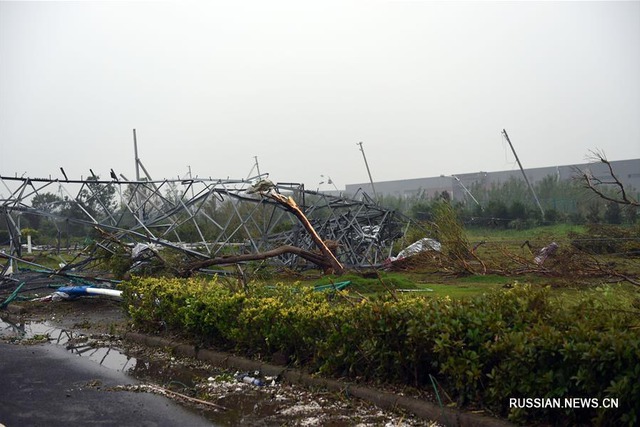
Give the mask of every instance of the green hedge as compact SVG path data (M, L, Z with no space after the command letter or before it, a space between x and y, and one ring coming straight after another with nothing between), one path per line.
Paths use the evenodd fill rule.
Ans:
M124 298L133 321L140 327L149 330L162 328L187 334L209 344L266 359L277 353L287 356L292 363L329 375L408 385L432 391L432 376L461 405L478 405L517 422L585 423L637 425L640 420L640 327L637 310L622 310L606 297L594 299L593 295L555 300L548 289L520 286L470 299L383 296L358 302L313 291L307 287L283 285L251 288L248 293L233 292L214 281L136 278L125 284ZM619 407L611 409L582 409L509 408L509 398L567 398L618 398Z

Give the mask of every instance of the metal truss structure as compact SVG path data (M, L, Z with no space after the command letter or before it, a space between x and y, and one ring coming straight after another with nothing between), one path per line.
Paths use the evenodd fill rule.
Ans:
M27 243L21 233L21 217L36 218L56 228L59 236L72 227L85 227L97 245L107 250L113 250L114 241L130 246L147 245L177 249L197 261L231 255L261 253L286 244L310 251L316 250L314 242L295 216L284 207L262 194L251 192L251 185L265 178L265 174L242 180L201 179L127 180L123 175L119 180L112 171L111 180L101 180L96 176L83 180L12 177L0 177L0 218L8 232L8 240L0 244L9 246L9 262L4 267L5 272L10 262L21 257L22 247ZM357 200L306 190L302 184L277 182L271 190L294 199L323 240L337 242L337 257L344 266L355 268L379 264L390 256L394 242L403 236L409 224L408 218L380 206L363 192ZM270 259L273 264L295 269L307 268L309 263L294 254L289 253ZM45 193L56 197L44 197Z

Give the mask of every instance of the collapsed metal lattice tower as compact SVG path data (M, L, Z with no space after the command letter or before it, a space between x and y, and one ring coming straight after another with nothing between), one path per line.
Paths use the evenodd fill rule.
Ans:
M268 197L250 191L252 185L266 176L262 175L244 180L214 179L136 180L118 179L112 172L112 180L101 180L96 176L83 180L12 177L0 176L0 221L5 222L9 239L0 245L8 245L10 254L20 257L24 238L21 234L21 216L39 217L56 227L58 234L72 225L89 227L100 231L95 243L108 251L115 241L129 245L150 244L173 248L199 260L236 254L259 253L287 244L309 251L316 250L314 242L295 216L284 207ZM383 208L362 192L359 201L304 189L304 185L295 183L276 183L271 191L292 197L323 240L337 242L337 257L346 267L361 267L379 264L391 255L393 243L403 235L410 220L394 211ZM275 264L292 268L304 268L309 264L296 255L288 253L272 259ZM45 194L57 196L47 198Z

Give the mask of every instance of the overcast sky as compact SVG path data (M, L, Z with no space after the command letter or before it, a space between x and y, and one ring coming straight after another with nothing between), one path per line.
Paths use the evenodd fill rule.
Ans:
M74 180L92 171L108 179L110 168L131 178L135 176L132 128L137 130L140 159L155 179L185 176L190 166L194 177L245 178L258 157L261 172L269 172L272 181L305 183L308 188L333 189L332 185L318 183L330 176L337 187L369 181L358 142L362 141L374 181L380 181L474 172L518 169L500 130L506 129L525 168L583 163L590 150L602 149L611 161L640 157L640 2L538 2L320 1L221 1L203 2L0 2L0 174L59 178L61 165Z

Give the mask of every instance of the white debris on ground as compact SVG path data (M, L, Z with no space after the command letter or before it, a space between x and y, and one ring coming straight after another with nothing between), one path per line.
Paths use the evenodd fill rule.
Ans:
M428 238L422 238L400 251L396 257L390 257L388 261L393 262L401 260L425 251L434 251L439 252L442 250L442 246L440 242L434 239Z
M245 424L311 426L386 426L403 426L408 427L430 425L427 421L410 415L381 410L373 404L357 399L347 398L340 394L323 391L310 391L302 387L278 382L274 377L262 377L264 385L258 386L236 380L237 372L233 374L225 373L210 377L196 386L199 396L206 395L210 401L228 408L241 407L245 412L249 407L252 414L244 414L242 420Z

